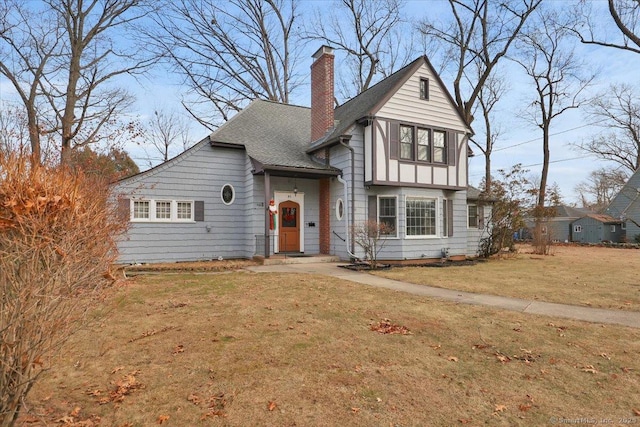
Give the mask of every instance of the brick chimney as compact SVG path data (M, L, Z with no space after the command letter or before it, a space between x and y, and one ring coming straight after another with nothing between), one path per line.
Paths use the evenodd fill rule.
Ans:
M323 46L312 56L315 60L311 67L311 142L320 138L330 129L334 127L334 58L333 49L328 46Z

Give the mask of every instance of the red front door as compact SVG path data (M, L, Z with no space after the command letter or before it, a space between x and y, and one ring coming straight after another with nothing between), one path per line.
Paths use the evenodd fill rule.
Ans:
M300 204L290 201L281 202L278 208L279 218L279 252L300 252L300 226L299 222L300 216Z

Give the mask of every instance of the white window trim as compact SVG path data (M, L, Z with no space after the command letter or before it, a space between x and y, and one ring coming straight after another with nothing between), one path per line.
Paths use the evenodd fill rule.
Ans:
M345 209L344 208L344 202L342 198L338 198L336 201L335 206L335 215L337 220L339 221L343 220L344 216ZM340 212L340 207L342 204L342 212Z
M626 222L622 222L621 225L621 230L626 230Z
M174 200L162 198L163 199L139 198L132 198L130 201L130 222L135 223L173 223L177 222L182 223L195 223L195 202L192 200ZM149 202L149 218L134 218L134 202ZM170 218L156 218L156 202L170 202ZM191 203L191 219L178 219L177 214L177 206L178 202L183 203Z
M236 193L235 189L233 185L229 183L225 183L227 184L222 185L220 192L220 196L223 203L224 204L228 206L233 204L235 200L236 194ZM232 199L228 203L224 200L223 193L225 187L227 187L228 186L231 188L232 192Z
M434 197L418 196L406 195L404 203L405 221L405 225L404 229L405 235L405 239L410 240L423 239L439 239L443 237L439 233L439 229L442 226L438 224L442 222L439 213L442 208L439 198ZM435 209L435 234L431 235L409 235L407 231L407 209L406 204L409 199L428 200L435 201L436 206Z
M380 238L389 240L400 239L399 226L398 227L399 221L399 212L398 195L377 195L376 204L377 202L376 211L377 215L376 220L379 225L380 221L380 204L379 202L381 198L391 198L395 199L395 208L396 206L395 213L395 235L381 235Z
M574 232L577 233L581 233L582 231L582 226L580 225L574 225Z
M191 200L177 200L173 202L172 207L172 218L176 218L173 220L176 222L195 222L195 201ZM178 218L178 203L188 203L191 205L190 214L191 212L190 218L186 219L187 218ZM175 214L174 216L173 209L175 209Z
M615 233L616 231L616 225L611 225L610 232Z
M152 203L150 203L150 214L151 222L171 222L173 217L172 213L174 206L173 202L168 199L154 199ZM169 218L157 218L157 212L158 214L157 205L159 203L169 203Z

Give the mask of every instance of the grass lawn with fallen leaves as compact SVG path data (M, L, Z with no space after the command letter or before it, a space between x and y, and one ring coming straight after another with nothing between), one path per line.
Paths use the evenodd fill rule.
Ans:
M517 254L493 258L488 262L481 262L474 266L455 266L442 268L428 267L404 267L378 271L373 274L392 279L413 283L464 291L527 299L594 307L640 311L640 250L599 247L571 246L554 246L550 256L533 255L531 246L520 246Z
M439 301L314 275L236 272L217 274L193 274L140 276L123 284L112 295L90 326L73 335L34 387L26 405L30 412L21 418L24 425L116 426L356 426L547 425L550 419L605 418L640 421L640 330L523 314Z

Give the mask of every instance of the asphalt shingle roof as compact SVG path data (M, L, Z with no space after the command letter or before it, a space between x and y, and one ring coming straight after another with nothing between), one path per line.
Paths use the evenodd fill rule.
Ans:
M310 108L295 106L262 100L255 100L239 113L210 135L211 143L223 143L244 146L249 156L266 166L302 168L306 169L327 170L333 169L315 161L306 152L310 139Z

